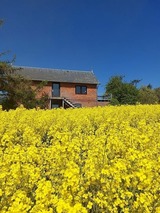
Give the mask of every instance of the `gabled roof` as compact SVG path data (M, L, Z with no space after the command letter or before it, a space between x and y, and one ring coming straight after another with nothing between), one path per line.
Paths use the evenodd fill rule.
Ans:
M71 70L55 69L28 67L19 67L21 68L17 71L16 72L26 78L37 81L41 81L58 82L74 83L93 84L99 84L99 83L94 74L93 71L83 71Z

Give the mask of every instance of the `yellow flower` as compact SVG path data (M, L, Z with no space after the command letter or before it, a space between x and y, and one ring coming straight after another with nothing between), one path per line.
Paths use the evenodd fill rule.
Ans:
M134 106L113 106L89 108L48 110L34 109L30 110L20 107L15 110L6 111L0 110L0 166L1 170L0 175L0 212L5 213L27 212L34 213L40 212L49 213L53 212L62 213L86 213L93 208L95 213L102 212L111 212L115 213L119 211L127 213L132 212L160 212L159 203L160 198L159 193L160 183L159 179L160 167L159 146L160 148L160 105L138 105Z

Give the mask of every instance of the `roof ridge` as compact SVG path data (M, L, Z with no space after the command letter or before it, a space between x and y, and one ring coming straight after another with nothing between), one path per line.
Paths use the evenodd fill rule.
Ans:
M87 72L88 73L89 72L93 73L93 70L77 70L71 69L73 70L69 69L60 69L56 68L55 69L53 68L36 67L24 66L15 66L13 67L24 68L36 69L51 70L61 71L65 71L68 72L66 71L73 72Z

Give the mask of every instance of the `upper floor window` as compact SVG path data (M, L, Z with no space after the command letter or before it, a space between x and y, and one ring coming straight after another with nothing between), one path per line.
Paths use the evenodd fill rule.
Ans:
M81 86L79 85L75 87L75 93L78 94L87 94L87 87L85 86Z

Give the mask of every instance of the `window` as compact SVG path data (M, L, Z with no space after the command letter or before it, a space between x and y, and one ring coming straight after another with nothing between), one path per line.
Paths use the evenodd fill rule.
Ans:
M52 83L52 96L55 97L60 97L60 83Z
M87 87L85 86L76 86L75 89L75 93L78 94L87 94Z
M51 102L51 108L57 108L62 107L62 100L60 100L52 99Z

